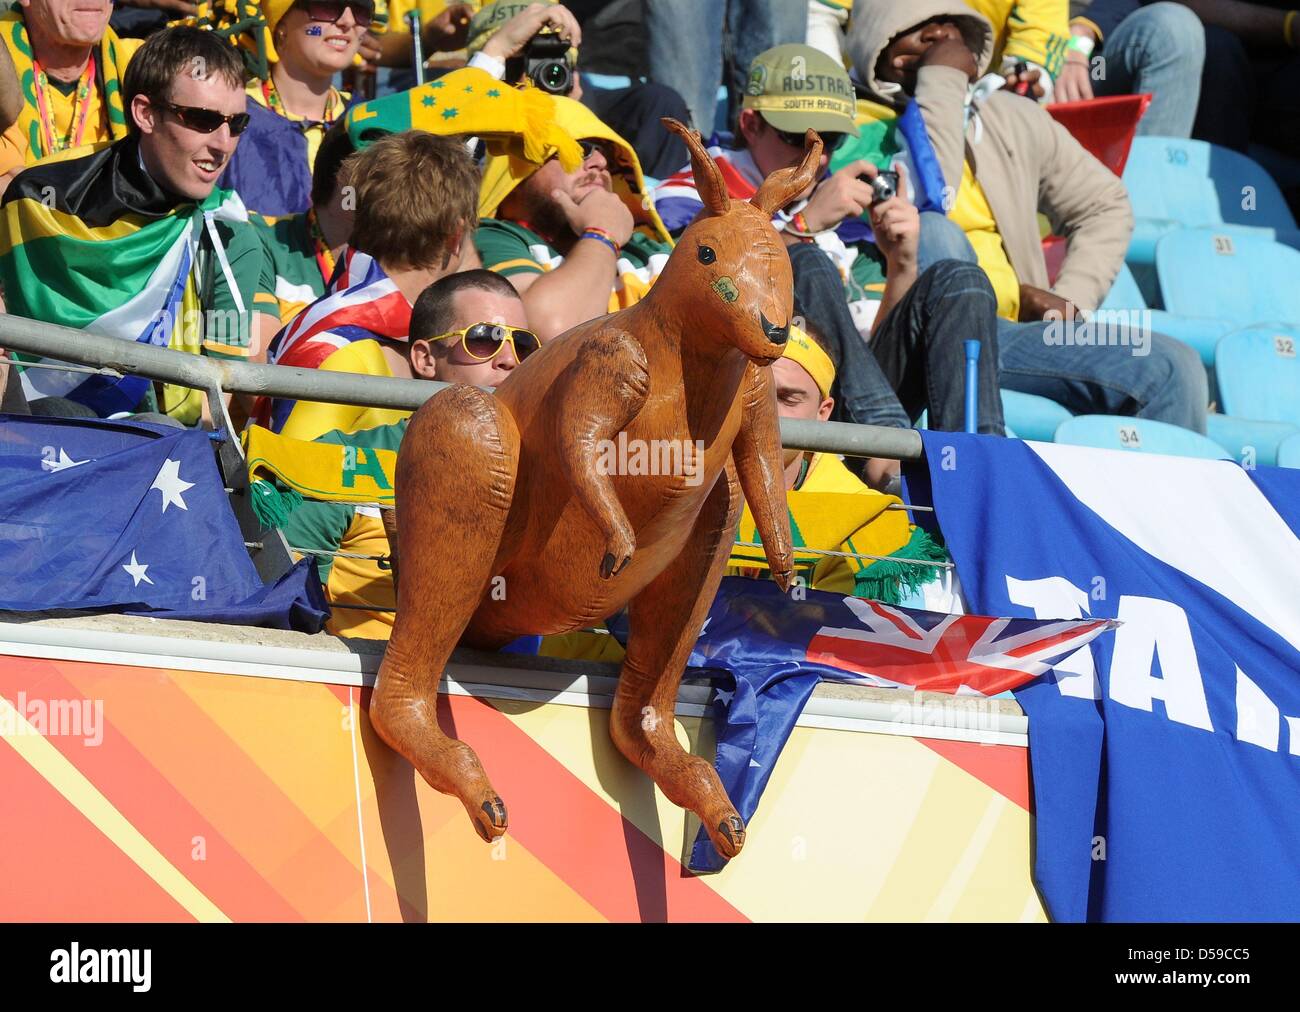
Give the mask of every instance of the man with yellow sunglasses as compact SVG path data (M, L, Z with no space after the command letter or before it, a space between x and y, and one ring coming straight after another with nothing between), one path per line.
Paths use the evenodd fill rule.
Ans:
M508 280L485 269L451 274L427 287L416 300L410 322L410 339L405 348L411 378L496 387L538 346L538 339L528 329L524 305ZM320 576L335 610L327 628L336 635L387 639L392 626L393 613L370 609L395 607L395 591L390 570L381 568L373 559L317 555ZM282 529L291 547L374 556L390 554L378 509L307 500L293 510ZM404 420L348 433L335 429L316 441L356 447L358 459L373 460L372 449L398 450L408 422Z

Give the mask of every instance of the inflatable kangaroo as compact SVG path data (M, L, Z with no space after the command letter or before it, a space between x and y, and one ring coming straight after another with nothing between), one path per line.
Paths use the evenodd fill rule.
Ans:
M731 549L743 495L754 514L774 579L787 590L793 568L771 363L783 354L792 313L791 264L770 216L813 183L822 142L809 130L802 164L770 175L750 202L730 200L722 175L696 134L672 119L663 122L687 142L704 210L682 236L652 290L634 307L579 325L550 341L514 370L494 394L463 384L441 391L412 416L396 463L396 517L385 522L400 570L395 624L369 713L376 731L437 790L460 798L480 835L490 841L507 831L507 812L472 748L439 730L435 695L446 661L458 643L492 650L522 635L559 633L596 625L625 606L629 609L629 640L609 725L619 752L649 775L672 802L697 813L718 851L730 859L742 849L746 829L709 760L685 752L674 735L673 718L680 678L718 588ZM624 450L629 462L668 447L679 467L616 466Z

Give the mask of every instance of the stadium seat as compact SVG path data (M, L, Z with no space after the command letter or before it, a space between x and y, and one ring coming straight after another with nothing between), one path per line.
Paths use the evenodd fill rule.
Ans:
M1239 325L1223 319L1178 316L1163 310L1150 308L1134 277L1129 265L1125 263L1100 308L1107 310L1135 309L1148 311L1151 330L1177 339L1197 350L1206 366L1212 369L1215 349L1220 338Z
M1068 130L1075 139L1117 176L1123 175L1138 125L1154 96L1147 94L1102 97L1084 101L1048 104L1045 108L1054 119Z
M1277 466L1300 469L1300 433L1290 437L1281 444L1278 449L1276 462Z
M1212 412L1207 419L1208 436L1222 447L1240 463L1257 465L1272 466L1277 464L1280 447L1289 437L1300 432L1297 426L1281 422L1246 419Z
M1208 459L1231 459L1230 455L1219 445L1207 437L1180 427L1152 420L1110 415L1075 416L1062 424L1055 433L1055 442L1066 444Z
M1165 310L1174 315L1234 321L1238 327L1276 321L1300 323L1300 288L1295 284L1300 275L1300 252L1259 234L1230 233L1217 229L1185 229L1167 234L1157 244L1156 263Z
M1220 340L1216 352L1216 363L1222 408L1227 414L1246 415L1263 420L1300 425L1300 325L1262 324L1232 332Z
M1072 416L1065 407L1047 398L1003 389L1001 393L1005 422L1010 436L1012 429L1021 439L1049 442L1053 441L1057 428Z
M1273 178L1247 156L1200 141L1157 137L1135 138L1123 176L1135 217L1135 228L1126 259L1133 265L1150 265L1155 259L1158 240L1177 228L1214 228L1230 233L1262 233L1267 239L1294 237L1297 226Z

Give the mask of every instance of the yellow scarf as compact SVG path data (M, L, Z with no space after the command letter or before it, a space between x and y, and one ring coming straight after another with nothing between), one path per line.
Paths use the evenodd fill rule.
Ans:
M76 147L96 145L126 136L127 128L122 99L121 80L129 60L137 46L124 45L110 28L106 27L103 38L93 53L96 66L96 79L92 84L91 94L85 101L92 103L84 134ZM20 8L0 14L0 30L13 62L25 102L15 124L29 144L27 164L57 152L49 150L38 104L38 91L33 53L25 22ZM45 88L48 102L51 87ZM53 133L56 128L51 121L49 128ZM63 140L56 136L56 143Z

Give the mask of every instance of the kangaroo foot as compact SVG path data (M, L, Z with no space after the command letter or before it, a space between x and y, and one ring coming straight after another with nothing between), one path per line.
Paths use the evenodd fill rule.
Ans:
M639 715L631 721L620 719L615 714L611 721L611 737L621 753L649 776L671 802L696 814L720 854L729 859L736 857L744 846L746 831L744 822L732 804L712 764L703 758L686 752L673 734L671 723L659 722L654 729L645 728Z
M369 713L371 724L379 735L390 747L408 760L426 781L437 791L457 797L464 806L476 831L487 843L505 834L508 824L506 806L492 786L474 750L466 744L445 735L438 726L434 706L420 698L411 698L397 691L385 691L389 680L382 677L373 694Z

